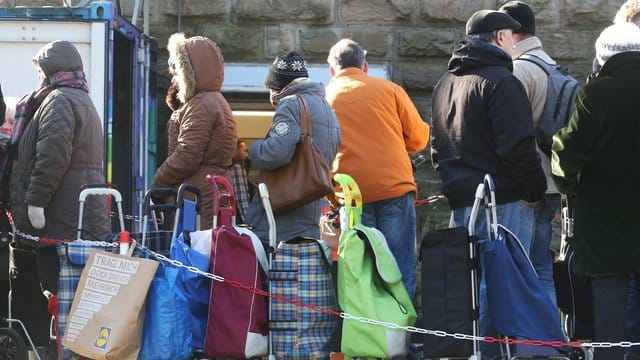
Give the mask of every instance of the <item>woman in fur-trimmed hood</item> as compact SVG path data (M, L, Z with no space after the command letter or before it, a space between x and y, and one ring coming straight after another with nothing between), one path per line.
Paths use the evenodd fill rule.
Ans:
M212 199L211 190L206 180L206 174L212 174L228 177L228 170L232 163L232 158L235 151L237 139L236 123L229 105L220 92L224 77L224 65L222 53L217 45L208 38L198 36L186 38L183 33L176 33L171 36L168 42L170 72L173 76L172 83L167 95L167 104L174 110L167 125L168 157L158 169L153 180L152 187L171 187L178 188L183 182L197 186L202 193L202 229L212 228Z

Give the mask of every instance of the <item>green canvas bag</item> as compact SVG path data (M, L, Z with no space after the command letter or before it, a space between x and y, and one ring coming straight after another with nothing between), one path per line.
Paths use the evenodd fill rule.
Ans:
M362 225L360 221L362 203L358 188L353 179L343 174L337 174L335 178L342 185L345 196L345 210L348 220L348 229L341 232L338 250L338 300L342 310L351 315L406 326L414 326L416 318L416 312L409 296L402 282L402 276L396 261L389 248L384 236L379 230ZM346 358L360 357L387 358L406 354L410 334L404 330L394 329L350 319L343 319L341 350Z

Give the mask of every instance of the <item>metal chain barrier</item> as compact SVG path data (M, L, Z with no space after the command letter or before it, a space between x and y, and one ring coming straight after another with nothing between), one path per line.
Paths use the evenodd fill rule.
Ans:
M137 216L125 214L123 215L123 219L128 220L138 221L142 221L143 217L141 216ZM116 212L112 211L109 214L111 219L112 218L117 218L118 216L118 214Z
M576 348L583 347L601 348L616 347L621 347L625 348L640 345L640 342L630 342L626 341L613 343L603 342L575 342L547 341L520 339L487 337L456 333L450 333L439 330L431 330L410 326L403 326L396 324L349 314L318 306L307 304L298 300L291 299L256 288L239 283L235 281L226 279L220 276L202 271L192 266L187 266L176 260L170 259L163 255L154 252L145 247L138 245L141 249L159 260L222 283L256 293L257 294L292 304L298 307L302 307L328 314L338 316L344 319L352 320L396 330L403 330L409 332L429 335L441 337L451 337L457 339L473 341L483 341L489 343L500 343L508 345L517 344L539 346L564 347L572 347Z
M153 251L144 246L136 244L142 251L149 254L158 260L207 278L222 283L280 301L286 302L298 307L307 308L311 310L340 317L346 320L353 320L368 324L379 326L395 330L403 330L409 332L430 335L440 337L449 337L462 340L475 341L481 341L489 343L499 343L507 345L517 344L537 346L566 347L608 348L615 347L628 348L632 346L640 346L640 342L623 341L619 342L575 342L547 341L520 339L487 337L456 333L450 333L439 330L431 330L410 326L405 326L341 312L319 306L307 304L301 301L292 299L234 281L217 275L202 271L194 266L187 266L180 262ZM26 234L16 230L15 234L29 240L56 244L68 242L74 242L91 246L118 247L119 243L115 242L80 240L59 240L42 238Z
M9 234L13 236L18 236L27 240L48 244L58 245L57 244L73 242L80 244L85 244L86 246L107 247L118 247L120 243L116 242L96 241L78 239L70 240L63 240L49 239L26 234L18 230L16 230L12 233Z

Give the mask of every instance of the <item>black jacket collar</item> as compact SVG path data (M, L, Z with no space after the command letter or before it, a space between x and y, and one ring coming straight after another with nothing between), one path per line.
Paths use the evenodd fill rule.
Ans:
M489 66L502 66L508 68L511 73L513 69L513 63L511 58L508 54L498 47L484 41L465 36L458 42L458 47L453 53L448 65L448 71L458 75L466 73L475 68Z

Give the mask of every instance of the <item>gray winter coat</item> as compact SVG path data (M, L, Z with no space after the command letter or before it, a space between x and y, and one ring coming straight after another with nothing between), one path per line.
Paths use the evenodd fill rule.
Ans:
M305 78L298 78L274 98L278 101L270 130L266 139L254 142L249 150L249 157L253 167L259 169L275 169L287 164L292 160L296 146L300 138L300 106L295 94L302 95L306 101L312 122L312 136L314 142L324 157L328 164L332 163L341 141L341 135L337 118L334 112L325 99L325 93L322 84L312 82ZM320 238L319 222L322 200L319 199L291 211L276 216L277 241L284 241L297 237ZM253 198L247 212L247 223L253 226L253 231L264 241L268 241L268 224L258 193Z
M13 164L10 182L10 207L15 224L20 231L30 234L56 239L75 239L78 217L79 204L78 200L82 185L88 184L105 183L103 172L104 148L102 128L98 114L89 96L85 91L68 87L58 87L49 93L38 108L30 122L26 126L17 145L17 154ZM52 47L39 53L34 60L42 69L46 76L62 71L82 71L82 61L77 51L65 42L54 42ZM96 237L103 239L110 233L111 229L106 198L90 196L85 204L83 228ZM27 214L28 205L44 207L46 224L44 229L37 230L32 227ZM88 234L84 239L93 239Z

